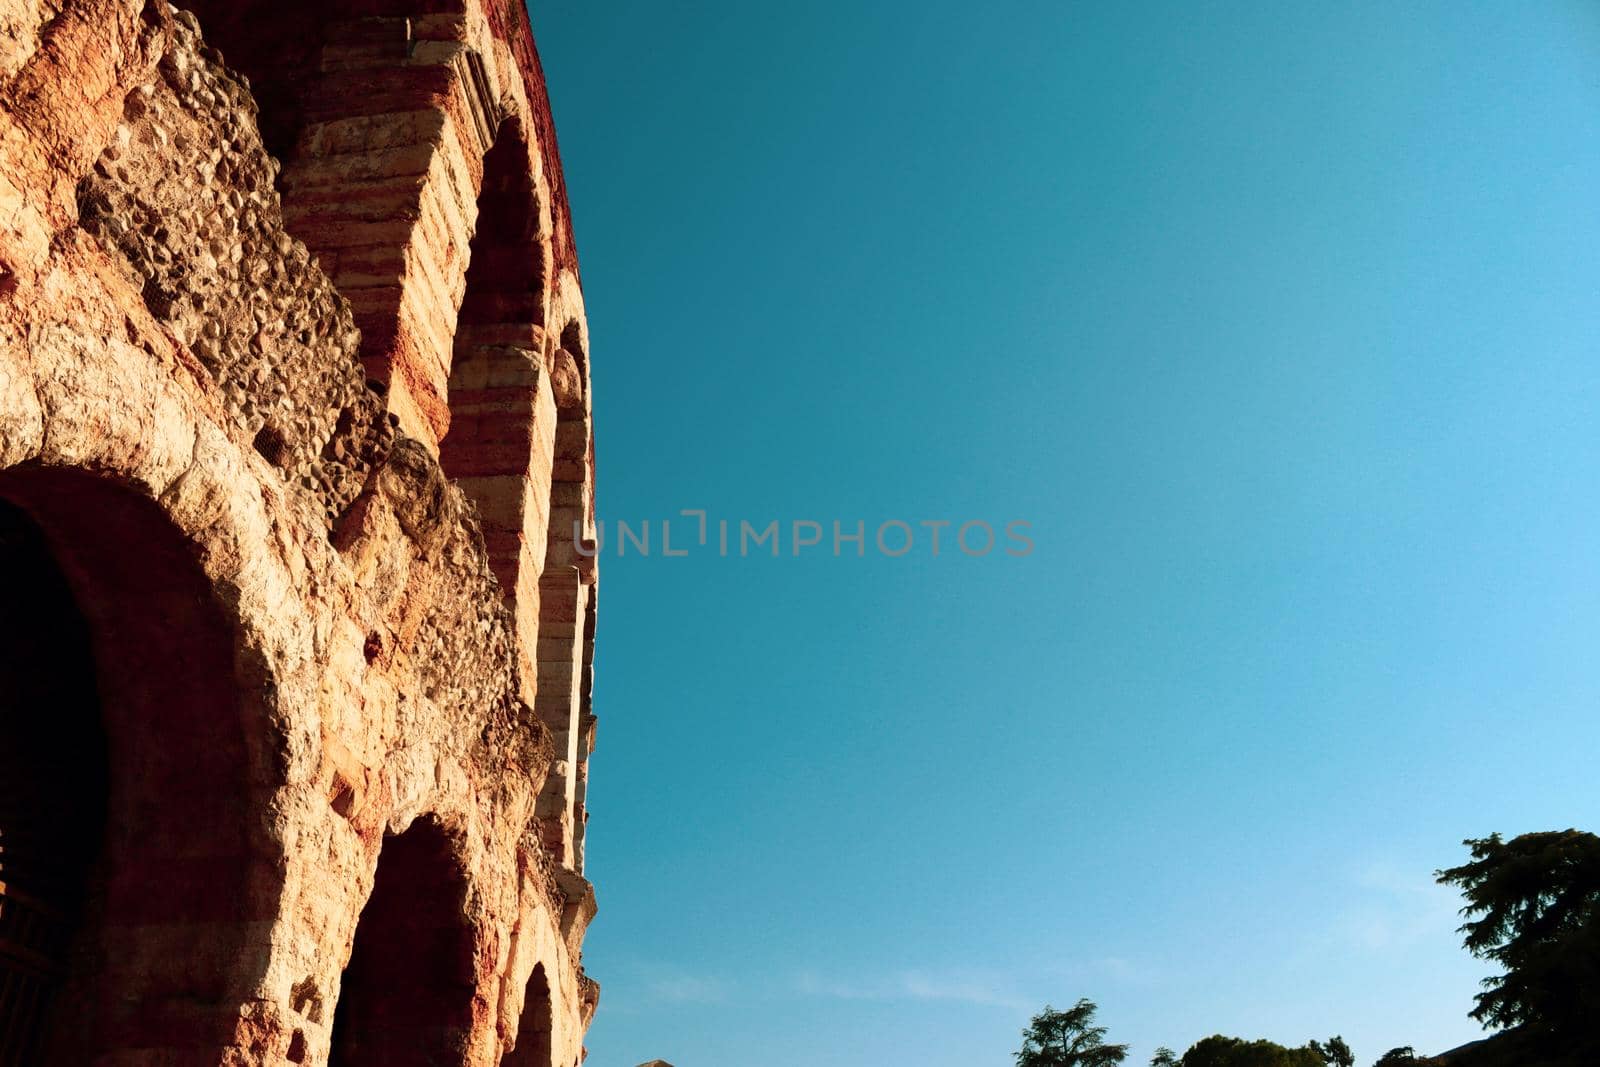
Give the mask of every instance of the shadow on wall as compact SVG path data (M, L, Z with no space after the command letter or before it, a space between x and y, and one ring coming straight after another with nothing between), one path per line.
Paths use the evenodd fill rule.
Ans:
M373 890L359 918L351 958L344 974L333 1024L330 1067L430 1067L435 1064L465 1062L473 1019L475 948L473 930L466 917L466 876L449 836L436 820L423 818L401 834L387 837L380 852Z
M501 1067L554 1067L552 1044L553 1017L550 985L543 964L535 967L527 988L524 1006L517 1033L516 1045L502 1058Z
M275 902L274 849L252 835L251 805L272 773L251 760L274 746L248 745L235 685L234 630L215 601L186 540L151 501L104 478L34 467L0 472L0 811L0 985L8 994L0 1022L0 1064L87 1063L114 1049L147 1048L192 1055L213 1051L238 1020L238 1006L264 970L266 947L251 942L252 923L271 916Z

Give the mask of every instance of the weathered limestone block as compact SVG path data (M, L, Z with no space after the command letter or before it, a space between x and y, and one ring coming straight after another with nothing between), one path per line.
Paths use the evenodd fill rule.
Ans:
M201 14L141 0L0 0L0 527L0 561L30 523L62 572L95 660L61 667L98 678L98 708L76 728L105 731L105 774L89 759L52 787L103 805L108 845L61 917L58 995L81 1025L23 1018L58 1062L317 1064L382 1030L394 1032L397 1053L490 1067L512 1048L547 1048L553 1064L578 1064L599 988L582 970L581 941L596 904L581 870L581 795L591 743L592 569L551 563L547 543L557 514L593 531L589 403L581 302L543 85L519 3L464 0L461 12L392 17L392 0L330 0L317 4L187 3ZM492 276L535 262L512 290L488 292L459 330L488 141L507 123L532 137L513 157L526 171L491 193L523 204L528 221L481 261ZM25 698L8 679L51 676L54 662L12 664L0 648L0 707ZM263 76L247 82L204 37L214 16L229 56ZM405 358L370 380L375 337ZM288 176L262 135L307 153ZM0 805L0 834L30 816ZM546 314L567 333L546 337Z

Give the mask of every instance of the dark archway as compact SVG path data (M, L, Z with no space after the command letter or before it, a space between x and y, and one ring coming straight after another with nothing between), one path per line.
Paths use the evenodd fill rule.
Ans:
M447 834L435 819L420 819L404 833L386 839L379 858L373 890L361 914L334 1017L330 1067L441 1067L463 1063L471 1034L475 988L475 938L466 917L466 874Z
M468 343L529 344L535 331L531 327L543 327L548 267L541 231L540 204L533 183L530 145L520 121L512 117L501 122L492 147L484 156L477 220L471 242L465 293L458 321L458 348L466 331Z
M368 376L387 393L391 409L414 436L437 442L449 422L445 394L469 221L458 203L471 194L478 157L489 149L500 112L483 58L468 46L465 0L332 0L318 4L285 4L254 0L184 0L210 44L218 47L229 66L248 77L264 145L283 165L276 181L286 232L303 243L347 303L361 334L360 357ZM467 159L453 160L451 142L458 142Z
M548 463L552 428L540 425L538 402L544 367L542 353L547 271L545 242L541 239L540 206L530 172L530 151L525 132L515 119L501 123L494 145L484 158L484 174L448 382L449 427L440 447L441 466L477 504L492 568L508 599L517 597L521 584L536 581L539 565L526 542L527 496L537 489L530 473Z
M172 1059L216 1058L234 1039L240 1009L266 962L253 926L271 920L278 874L263 828L252 818L252 797L268 772L253 763L236 694L234 628L219 609L190 544L152 501L108 480L74 472L32 467L0 472L0 772L4 780L0 814L0 990L15 991L0 998L0 1064L78 1064L129 1049Z
M72 937L81 923L89 891L91 867L100 856L109 788L105 749L88 628L39 528L19 509L0 500L0 587L5 590L0 619L0 991L0 1066L19 1067L36 1062L45 1019L65 978Z
M248 78L259 109L258 121L268 153L287 164L303 126L315 119L316 101L325 65L334 74L359 66L344 49L364 58L383 58L377 46L388 40L384 22L440 15L460 17L466 13L462 0L328 0L322 4L291 5L268 0L177 0L177 6L194 13L205 41L220 51L227 65ZM336 49L332 57L324 57L325 46ZM405 59L402 35L398 59Z
M581 814L578 810L578 768L588 757L580 704L586 689L585 646L593 637L587 618L595 586L585 583L585 559L578 554L577 541L586 527L592 503L586 489L593 455L587 407L587 361L581 324L573 319L564 326L552 356L556 414L544 566L539 581L539 650L536 708L554 738L559 764L546 778L538 809L543 842L563 866L581 871Z
M551 990L543 964L537 964L527 986L524 1005L520 1018L515 1046L501 1060L502 1067L554 1067L552 1043L553 1013Z

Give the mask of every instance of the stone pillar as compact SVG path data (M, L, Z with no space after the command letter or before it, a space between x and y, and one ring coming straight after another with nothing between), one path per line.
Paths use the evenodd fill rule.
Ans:
M351 306L363 335L362 360L368 376L388 385L389 409L407 433L435 448L449 427L447 391L457 314L464 294L468 247L477 217L476 198L485 155L497 124L497 110L478 56L460 41L423 39L418 32L437 29L431 22L406 18L367 18L332 24L304 108L304 125L283 177L286 222L291 233L306 243Z

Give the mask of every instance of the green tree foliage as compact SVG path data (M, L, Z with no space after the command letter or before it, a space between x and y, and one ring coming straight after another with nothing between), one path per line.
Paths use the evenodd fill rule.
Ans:
M1169 1048L1163 1046L1156 1050L1150 1062L1150 1067L1179 1067L1179 1060L1176 1054Z
M1326 1042L1310 1041L1307 1047L1320 1056L1327 1067L1354 1067L1355 1059L1353 1052L1341 1036L1335 1035Z
M1504 842L1499 835L1465 841L1473 859L1468 863L1435 873L1439 882L1460 887L1466 899L1461 930L1466 948L1476 956L1498 963L1506 973L1485 980L1472 1015L1487 1026L1517 1028L1520 1038L1543 1053L1600 1062L1600 940L1600 837L1573 829L1524 834Z
M1214 1035L1197 1043L1185 1052L1180 1062L1181 1067L1325 1067L1324 1057L1309 1046L1293 1049L1265 1040L1247 1042L1238 1038Z
M1023 1031L1024 1044L1015 1057L1016 1067L1109 1067L1122 1063L1127 1055L1127 1045L1111 1045L1104 1042L1106 1028L1093 1025L1096 1004L1086 999L1080 999L1073 1008L1060 1012L1047 1005L1042 1012L1034 1016L1027 1030Z

